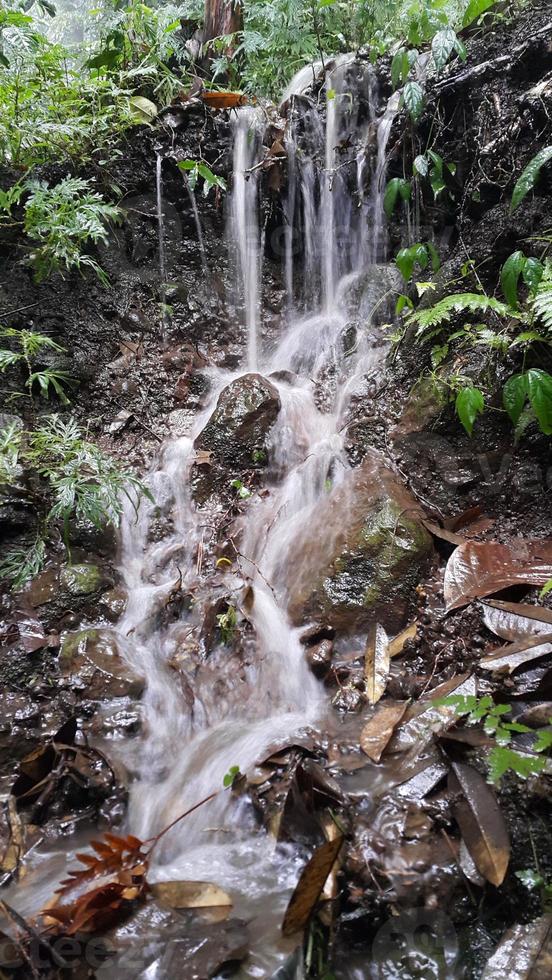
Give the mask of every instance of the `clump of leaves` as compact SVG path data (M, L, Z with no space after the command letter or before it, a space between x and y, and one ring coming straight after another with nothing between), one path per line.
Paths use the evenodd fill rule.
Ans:
M235 634L238 620L237 619L237 612L234 606L230 604L225 612L217 615L217 624L220 631L222 641L224 645L230 645L233 641Z
M222 177L215 175L205 162L189 159L177 163L179 167L185 175L185 177L191 190L194 191L200 178L203 180L203 194L206 198L212 188L217 188L221 190L226 190L226 181Z
M451 695L435 701L437 706L446 706L453 707L459 716L465 716L465 723L469 725L482 724L484 732L496 741L496 746L490 751L488 759L489 769L488 777L490 782L498 784L507 771L511 771L523 779L540 774L545 768L548 760L539 754L547 752L552 748L552 728L542 729L537 733L531 752L521 753L510 747L514 734L534 734L533 729L514 721L508 720L506 716L511 714L511 706L507 704L495 704L490 696L483 697Z
M65 370L45 368L38 370L34 368L34 361L45 349L63 354L67 351L46 335L28 329L20 330L12 328L5 328L0 330L0 336L11 339L18 349L14 350L6 349L0 349L0 372L4 372L9 368L22 364L25 368L27 377L25 383L28 397L32 399L33 386L37 385L42 394L47 398L53 390L63 404L68 404L66 389L76 383Z
M33 495L39 510L39 526L35 545L30 551L27 559L21 562L21 553L8 552L0 565L0 576L10 579L14 587L20 587L28 578L39 570L44 560L45 542L50 532L61 522L65 546L69 551L69 526L72 519L89 523L101 530L107 524L118 526L123 511L125 497L136 509L142 496L154 502L150 492L131 471L122 468L96 445L85 440L75 420L65 421L55 414L31 432L18 431L13 427L0 433L0 485L11 486L16 478L18 466L27 473L29 483L34 485Z
M24 228L28 237L39 244L32 257L37 279L41 281L53 272L64 268L68 271L90 267L104 284L108 283L107 276L95 259L84 251L88 244L108 243L108 223L121 221L120 209L105 201L101 194L93 190L91 181L80 178L67 177L51 188L43 181L31 181L28 185L30 196L25 204Z

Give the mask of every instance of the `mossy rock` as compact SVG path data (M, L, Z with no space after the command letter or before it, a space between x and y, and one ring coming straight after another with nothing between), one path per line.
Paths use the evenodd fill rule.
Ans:
M73 689L80 691L93 700L106 700L117 697L139 697L144 687L144 679L122 656L119 650L116 634L111 631L99 629L90 629L67 634L63 638L59 658L59 667L62 675Z
M297 571L290 583L290 615L297 624L313 620L328 623L337 630L349 633L364 629L377 620L391 631L399 631L408 615L418 585L433 551L432 539L422 523L419 505L376 454L372 453L358 469L321 504L308 534L298 535Z

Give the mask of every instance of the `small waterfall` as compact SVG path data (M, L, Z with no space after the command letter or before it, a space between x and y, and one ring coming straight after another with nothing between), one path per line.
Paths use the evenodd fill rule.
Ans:
M233 188L231 202L231 242L237 253L237 263L241 284L247 334L247 368L254 372L258 368L259 343L260 296L259 289L262 261L258 208L258 190L259 172L254 169L259 162L261 121L257 110L246 106L238 111L235 126L233 170Z
M298 634L289 619L291 573L310 559L296 548L301 533L314 527L329 488L346 481L350 471L344 436L350 402L367 373L376 369L381 352L372 330L369 311L357 314L355 350L346 352L342 338L351 324L349 293L362 275L371 275L379 291L386 280L381 268L366 264L381 259L387 146L396 104L390 104L377 122L373 109L374 82L369 65L357 67L348 55L326 72L326 127L317 106L303 97L295 112L293 96L312 81L313 68L303 69L288 88L286 98L291 104L287 141L290 152L290 179L287 195L284 276L287 295L280 336L270 351L260 345L262 253L259 187L263 118L254 108L240 108L234 124L234 177L228 216L228 240L235 253L247 332L247 356L243 371L261 371L277 387L282 407L270 435L266 490L248 499L241 527L240 560L224 573L212 566L206 573L198 556L210 518L196 508L191 488L195 441L214 410L221 392L237 375L210 368L211 393L189 436L166 443L147 478L156 505L142 499L137 515L129 504L122 523L120 566L128 594L127 610L114 630L122 652L148 679L143 702L144 727L138 747L128 746L129 769L135 774L130 788L129 829L143 838L152 836L193 805L221 787L224 775L232 765L249 771L276 742L288 740L309 726L330 729L334 722L326 715L327 692L310 672ZM245 804L222 792L171 831L156 850L150 874L165 880L212 880L231 892L236 915L251 922L252 947L245 977L270 977L288 953L279 933L284 909L297 877L297 857L280 846L277 854ZM204 657L199 640L207 611L221 595L233 597L237 607L248 593L247 630L239 653L218 644ZM162 189L162 157L158 154L156 169L160 277L163 289L166 278ZM371 127L377 126L377 156L368 209L363 206L365 176L372 171L367 143ZM299 228L303 254L294 256L294 235ZM195 198L190 196L200 243L201 231ZM182 603L165 615L172 600ZM322 410L320 391L327 397Z

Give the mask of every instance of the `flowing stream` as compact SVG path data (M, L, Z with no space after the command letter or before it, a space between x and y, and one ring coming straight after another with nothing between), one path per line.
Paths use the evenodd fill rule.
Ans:
M383 204L387 141L397 101L377 116L375 82L369 68L351 77L347 60L326 73L326 125L315 103L300 110L294 101L305 82L304 71L286 94L291 103L286 138L290 162L284 267L287 295L281 333L275 345L262 340L261 280L263 247L259 211L262 114L250 107L238 110L234 133L234 175L227 237L236 259L247 342L241 373L210 370L211 397L189 434L165 445L148 479L156 504L141 503L138 519L130 506L122 526L120 566L130 599L118 630L126 657L148 678L143 703L144 733L138 745L129 743L126 760L132 773L128 829L146 840L200 800L222 787L224 774L236 764L244 773L295 734L328 723L327 692L311 673L297 633L287 616L289 569L294 562L298 530L310 526L329 483L344 481L349 467L343 444L344 422L352 393L382 357L382 346L365 316L352 353L344 342L352 285L371 274L376 303L382 296ZM282 405L270 437L270 493L247 501L239 565L225 573L225 588L242 602L245 588L254 596L248 615L254 631L240 667L225 646L213 649L193 678L193 693L169 665L197 624L195 609L201 609L203 581L198 557L206 530L193 502L188 479L195 456L193 444L211 414L222 388L246 371L259 371L277 387ZM257 824L250 805L222 791L167 834L157 850L152 875L159 879L211 880L231 892L235 914L248 921L253 944L240 976L270 978L295 944L282 939L279 924L305 858L292 848L278 845ZM159 626L159 613L180 577L181 592L196 595L196 604L168 625ZM172 516L172 530L163 540L150 541L150 525L159 508ZM322 411L315 395L320 381L327 379L329 402ZM353 138L352 178L339 147ZM375 126L377 135L372 160L362 143ZM165 276L161 200L159 214L161 273ZM151 966L141 977L162 980L164 973ZM359 94L371 111L359 124ZM301 257L294 255L294 229L301 234ZM115 977L118 969L112 964L97 975ZM157 188L161 196L161 162L157 163Z

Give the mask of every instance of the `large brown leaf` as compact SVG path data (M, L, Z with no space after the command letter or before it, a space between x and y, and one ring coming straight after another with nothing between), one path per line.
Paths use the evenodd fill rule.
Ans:
M288 905L282 925L283 936L290 936L304 929L310 918L323 890L325 883L337 857L343 841L343 836L339 835L333 840L326 842L315 851L302 873Z
M483 618L487 628L503 639L514 641L523 636L552 633L552 610L540 606L496 600L487 600L483 605Z
M544 635L524 637L493 651L479 662L482 669L511 674L520 667L527 663L537 660L544 656L552 653L552 633L545 633Z
M473 599L492 594L516 584L544 585L552 576L552 540L529 540L517 539L506 545L495 541L485 542L469 541L455 549L447 563L444 582L444 594L447 611L469 604Z
M408 706L408 702L394 702L379 706L375 713L363 727L360 737L360 745L363 752L374 762L379 762L383 753L391 738L397 726L402 719Z
M504 881L510 858L510 841L502 813L492 790L478 771L463 763L453 763L449 779L449 789L456 798L453 808L453 813L469 852L479 872L497 888Z
M526 925L515 925L504 934L496 950L488 962L482 976L482 980L548 980L552 975L552 915L546 915Z

